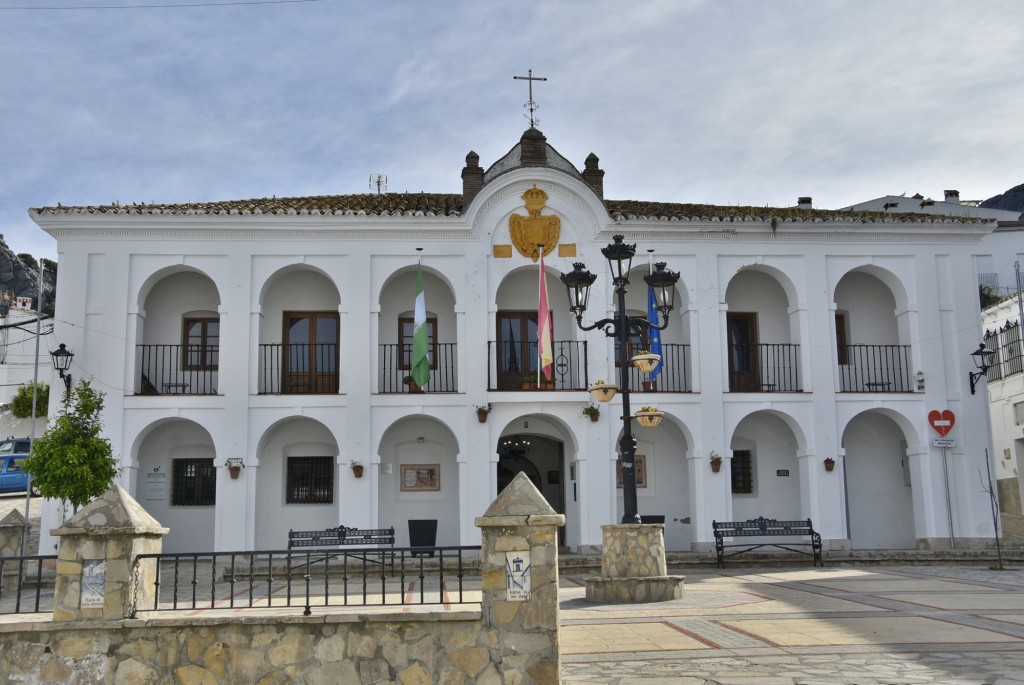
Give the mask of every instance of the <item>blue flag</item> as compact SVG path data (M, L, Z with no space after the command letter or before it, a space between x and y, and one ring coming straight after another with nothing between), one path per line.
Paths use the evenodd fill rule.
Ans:
M660 325L658 314L657 304L653 287L648 286L648 320L651 325ZM661 331L653 329L649 329L649 337L650 353L661 356L662 352ZM652 382L656 379L657 375L661 373L664 363L663 359L659 361L650 374L650 378Z

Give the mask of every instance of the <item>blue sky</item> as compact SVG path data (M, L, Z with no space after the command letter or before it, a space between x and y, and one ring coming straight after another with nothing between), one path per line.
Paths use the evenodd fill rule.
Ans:
M368 192L369 175L385 172L391 192L461 192L460 172L467 152L475 150L486 168L516 143L525 128L526 83L512 79L530 70L550 80L534 85L541 129L553 146L580 168L590 151L600 156L607 198L788 207L807 194L817 207L836 208L889 193L921 194L941 199L943 189L958 189L964 199L985 199L1024 181L1024 1L739 0L440 2L331 0L245 4L248 0L104 0L0 0L0 229L12 250L56 258L56 244L27 217L28 207L141 202L175 202ZM204 7L137 7L205 3Z

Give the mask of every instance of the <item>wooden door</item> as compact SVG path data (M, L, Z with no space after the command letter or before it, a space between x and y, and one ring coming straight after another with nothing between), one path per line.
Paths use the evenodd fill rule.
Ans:
M727 316L727 322L730 392L759 392L763 390L760 378L757 313L729 312Z

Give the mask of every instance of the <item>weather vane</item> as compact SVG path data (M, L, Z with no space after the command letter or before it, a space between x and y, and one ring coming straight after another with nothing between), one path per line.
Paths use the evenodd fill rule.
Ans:
M547 81L547 77L532 77L532 69L529 69L527 77L519 76L514 76L514 80L527 80L529 88L529 100L522 106L529 111L529 116L527 117L530 122L530 127L535 128L541 122L534 115L539 107L533 99L532 90L532 81Z

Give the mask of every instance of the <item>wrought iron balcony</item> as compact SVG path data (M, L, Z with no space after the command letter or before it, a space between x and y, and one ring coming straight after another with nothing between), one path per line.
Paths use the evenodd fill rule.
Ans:
M189 345L136 345L136 367L140 373L136 394L149 395L204 395L217 394L217 381L219 360L219 350L217 346Z
M799 370L799 354L800 346L796 344L729 344L728 348L729 358L729 392L802 392Z
M588 383L586 366L587 356L587 341L568 340L552 342L553 362L553 379L549 382L544 375L538 373L538 347L536 341L488 341L488 350L490 362L488 370L488 390L499 391L539 391L586 390Z
M411 372L412 344L379 344L378 367L378 392L390 394L418 392L423 391L428 392L453 393L458 391L457 372L457 343L436 343L428 351L431 367L430 381L423 390L406 380Z
M910 346L902 345L858 345L839 346L838 351L840 386L839 391L859 393L870 392L903 393L914 392L915 386L910 367Z
M662 370L653 380L649 380L647 375L631 365L629 370L630 390L640 392L660 392L683 393L692 392L692 382L690 370L690 346L683 344L673 344L663 343L661 352L662 358ZM619 372L616 370L610 373L609 382L619 383ZM618 357L618 344L616 344L616 360Z
M337 343L297 344L278 344L259 344L259 394L337 394L339 390L338 361L338 347Z

